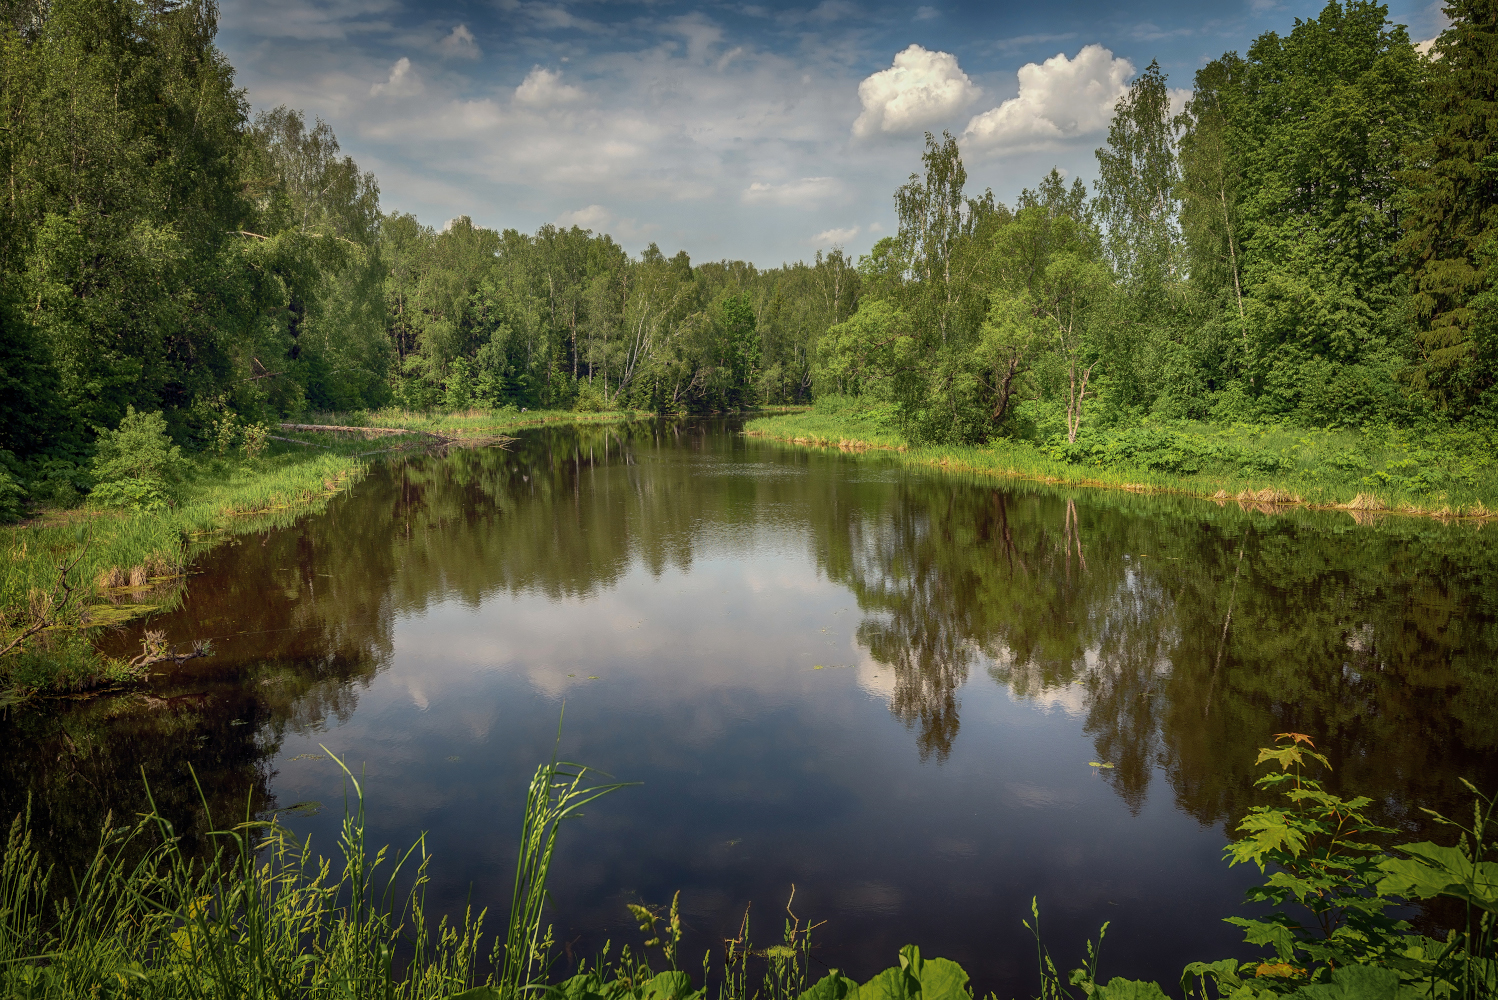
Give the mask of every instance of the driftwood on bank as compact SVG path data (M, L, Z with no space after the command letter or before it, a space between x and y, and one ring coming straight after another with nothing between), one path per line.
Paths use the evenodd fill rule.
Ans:
M295 423L279 423L282 429L292 431L328 432L345 433L357 433L366 437L379 436L416 435L428 437L444 442L454 440L443 435L427 431L398 428L303 424Z

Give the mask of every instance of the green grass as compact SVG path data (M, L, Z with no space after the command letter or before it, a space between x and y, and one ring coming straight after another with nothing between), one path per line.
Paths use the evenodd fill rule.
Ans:
M1043 442L1003 439L979 446L911 445L895 424L892 409L833 400L804 413L755 419L746 425L747 434L794 445L887 450L903 463L1063 485L1184 494L1219 500L1458 517L1489 517L1498 511L1498 448L1490 434L1450 431L1421 435L1402 429L1324 430L1248 425L1220 426L1191 422L1145 422L1105 429L1085 428L1074 445L1052 437Z
M515 898L505 935L495 938L490 956L494 971L477 984L486 912L469 909L459 922L429 920L424 901L431 859L421 839L402 852L367 849L363 789L346 767L342 768L354 794L332 860L318 857L278 822L248 814L228 827L209 826L210 857L189 857L173 829L152 804L134 825L116 827L107 819L88 869L59 877L39 864L26 815L13 823L0 867L0 995L17 1000L113 996L263 1000L290 998L446 998L483 983L503 986L505 997L532 996L547 972L549 938L541 932L541 909L560 825L579 806L621 786L584 786L590 769L553 760L537 769L527 801Z

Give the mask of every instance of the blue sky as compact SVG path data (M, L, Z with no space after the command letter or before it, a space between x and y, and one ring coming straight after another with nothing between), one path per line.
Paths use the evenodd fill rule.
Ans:
M1228 49L1244 50L1264 30L1288 31L1296 17L1314 17L1323 3L1297 0L1122 2L857 3L847 0L699 3L599 0L230 0L222 6L220 41L257 111L286 103L333 125L344 149L379 177L384 209L411 212L433 226L464 213L484 226L532 231L548 221L610 232L633 253L655 240L668 254L685 248L695 261L734 258L774 267L837 244L858 255L895 227L892 192L919 164L923 132L949 129L959 138L972 187L1009 202L1053 165L1090 182L1113 100L1155 58L1184 98L1196 68ZM1389 15L1420 41L1440 31L1439 1L1393 0Z

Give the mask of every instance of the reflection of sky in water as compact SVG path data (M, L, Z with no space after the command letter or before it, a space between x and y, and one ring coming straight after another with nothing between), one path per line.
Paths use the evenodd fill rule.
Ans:
M688 570L668 568L656 577L635 561L613 587L555 600L533 591L490 593L476 604L448 597L394 620L394 654L347 722L285 740L273 786L280 802L339 801L337 774L327 762L289 761L323 743L367 774L375 841L403 843L428 830L438 897L449 906L467 897L503 905L522 785L550 745L565 698L563 755L644 784L599 803L565 836L554 887L559 937L595 949L605 937L634 941L624 901L664 902L678 888L697 949L722 938L752 899L766 941L779 932L779 906L794 882L798 914L824 920L825 960L864 975L887 963L909 939L966 963L984 990L1030 990L1032 954L1021 925L1032 895L1040 895L1052 949L1066 956L1104 920L1110 920L1111 971L1170 977L1189 956L1231 953L1237 935L1218 919L1233 910L1248 879L1226 872L1219 859L1222 837L1174 810L1167 795L1134 815L1088 763L1096 753L1076 721L1085 710L1081 684L1030 687L1022 698L989 679L983 655L960 691L962 730L946 762L920 761L909 730L888 711L894 677L854 637L863 616L849 592L820 573L793 513L766 517L752 528L719 525L698 535ZM336 809L295 823L328 846Z

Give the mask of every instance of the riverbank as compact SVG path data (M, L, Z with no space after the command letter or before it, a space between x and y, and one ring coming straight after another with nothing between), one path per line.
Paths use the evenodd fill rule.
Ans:
M103 655L94 646L100 631L174 607L187 583L187 568L194 553L229 537L278 527L323 508L331 498L358 483L376 455L447 445L475 446L504 440L509 431L549 423L605 423L638 418L635 412L516 411L508 410L425 414L391 411L307 415L300 425L339 426L347 431L311 431L277 427L264 453L254 458L200 454L190 457L173 507L138 511L91 508L87 501L75 509L42 509L24 522L3 529L4 553L0 560L0 652L0 674L0 708L39 694L61 694L111 688L143 680L155 664L206 654L204 650L147 648L133 662Z
M1004 439L978 446L913 446L898 429L888 409L835 400L820 402L807 412L751 420L745 427L748 435L788 444L855 452L878 450L905 464L1041 482L1049 485L1182 494L1223 502L1231 500L1259 506L1346 510L1356 517L1381 512L1450 518L1487 519L1498 515L1498 468L1492 436L1455 430L1421 436L1398 427L1373 430L1321 430L1252 425L1219 426L1189 422L1153 422L1103 430L1084 429L1075 443L1049 443Z

